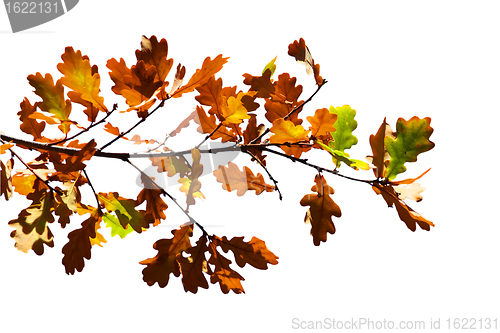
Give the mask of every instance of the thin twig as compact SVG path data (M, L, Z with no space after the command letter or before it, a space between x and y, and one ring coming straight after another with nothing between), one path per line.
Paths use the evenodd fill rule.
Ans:
M97 208L99 212L99 213L102 217L102 211L101 211L99 199L96 191L92 184L88 175L85 169L83 169L83 172L88 182L88 183L92 190L97 203Z
M280 191L277 182L278 184L278 181L274 179L274 178L268 170L267 168L254 154L247 150L243 150L243 152L249 154L253 159L259 163L261 167L265 170L268 176L274 184L275 188L279 195L279 199L281 200L283 199L281 191Z
M56 142L50 143L48 144L49 146L54 145L60 144L73 139L88 131L94 127L104 122L113 112L117 110L118 106L119 105L115 103L112 110L111 111L107 113L105 117L99 121L91 124L89 127L84 129L78 133L70 137L66 137L66 138Z
M101 151L129 133L133 130L138 126L144 122L155 112L160 108L163 107L165 102L168 98L166 99L162 99L160 103L150 112L148 113L146 117L142 118L134 125L129 129L126 131L121 133L112 140L101 147L98 151Z

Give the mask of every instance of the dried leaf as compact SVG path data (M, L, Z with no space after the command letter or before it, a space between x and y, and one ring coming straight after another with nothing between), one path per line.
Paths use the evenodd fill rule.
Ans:
M181 252L176 255L176 259L179 264L182 275L182 281L185 291L188 292L197 293L199 287L206 289L208 289L208 283L204 275L207 270L207 261L205 257L205 254L209 249L207 245L207 238L204 234L198 241L196 246L188 248L185 252L191 256L187 257L184 257Z
M227 167L221 165L218 169L213 172L214 176L216 176L216 180L222 184L222 188L230 192L237 189L237 195L241 196L245 194L247 190L255 190L257 196L258 195L265 191L271 192L276 188L272 185L265 183L263 176L259 172L256 177L249 168L244 165L242 172L235 163L229 162Z
M268 264L276 265L279 258L270 251L265 244L265 242L254 236L249 242L242 241L244 237L234 237L229 241L225 235L222 239L218 238L217 237L213 244L220 246L226 254L229 250L234 253L235 259L239 267L244 267L247 263L256 268L264 270L268 268Z
M76 269L76 271L81 272L85 266L84 259L85 258L89 260L91 257L91 239L96 237L96 225L101 222L101 217L97 209L96 209L87 220L81 223L82 227L71 232L68 234L69 242L63 247L62 252L64 255L62 262L65 268L67 274L74 274Z
M14 161L11 157L5 164L1 159L0 162L0 196L3 195L7 201L12 197L13 192L12 177L11 175L13 166L14 166Z
M327 233L334 234L335 232L335 227L332 220L332 216L341 217L341 211L338 205L333 200L330 195L334 193L334 189L327 184L326 180L323 176L316 175L315 180L315 185L310 189L317 193L311 194L306 195L301 199L300 204L303 206L311 206L305 216L305 222L311 224L311 234L313 238L314 245L319 246L321 242L326 242L327 238Z
M176 256L191 247L190 238L193 234L193 227L192 224L171 231L174 236L172 239L162 239L155 242L153 248L158 251L157 255L152 258L144 260L138 263L148 266L143 269L143 280L150 286L156 283L162 288L168 284L170 275L171 273L176 277L180 277L180 266L176 259Z

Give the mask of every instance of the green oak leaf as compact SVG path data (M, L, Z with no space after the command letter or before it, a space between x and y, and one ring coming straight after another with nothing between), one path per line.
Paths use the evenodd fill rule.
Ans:
M126 236L134 231L132 227L127 226L127 228L124 228L120 223L117 217L108 212L103 215L103 220L105 223L106 227L111 228L111 236L113 237L117 235L122 239L126 237Z
M333 149L334 143L333 141L329 141L329 146L325 145L320 140L315 141L324 149L328 151L332 155L332 159L338 166L338 162L343 162L350 167L356 170L362 169L363 170L369 170L370 168L369 164L363 161L355 159L350 158L349 154L338 150Z
M357 112L348 105L345 105L341 107L336 107L330 106L329 112L337 115L337 119L334 125L335 131L331 133L333 140L333 146L329 146L334 150L337 150L343 152L347 149L351 148L353 145L357 144L358 140L352 133L357 127L357 122L354 118ZM336 164L338 168L340 165L340 161L336 160Z
M425 152L433 148L436 145L428 139L433 132L433 128L430 126L431 118L428 117L421 119L417 117L413 117L407 121L402 118L399 118L396 124L396 138L386 137L384 140L385 147L390 156L389 164L386 169L385 177L392 181L398 174L406 171L405 162L417 162L417 156L421 153Z
M262 72L263 75L268 68L271 72L271 77L272 77L276 69L275 60L276 62L277 57L277 55L273 60L266 65Z
M123 198L119 196L117 192L110 192L109 194L103 193L98 194L99 201L103 203L105 207L108 212L115 212L116 215L120 223L123 228L127 228L128 225L132 227L136 232L141 233L143 229L149 227L148 221L146 221L144 211L138 211L135 209L136 205L136 201L135 200Z

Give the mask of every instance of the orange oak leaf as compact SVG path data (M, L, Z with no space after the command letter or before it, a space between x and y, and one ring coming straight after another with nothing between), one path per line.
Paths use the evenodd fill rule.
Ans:
M216 176L216 180L222 184L222 188L230 192L237 189L237 195L241 196L245 194L247 190L255 190L256 195L258 195L265 191L271 192L276 188L272 185L265 183L263 176L259 172L256 177L248 167L244 166L242 172L236 164L229 162L227 167L220 165L218 170L213 171L214 176Z
M309 128L312 136L319 139L323 137L328 136L330 133L335 131L334 123L336 122L337 118L337 114L330 113L328 108L317 109L313 117L309 116L307 119L311 125Z
M271 94L271 98L267 99L264 106L266 110L266 117L270 122L274 122L276 119L285 117L295 108L303 102L298 100L302 92L303 87L300 85L296 85L296 77L290 78L289 73L283 73L278 77L278 81L275 82L275 93ZM302 108L300 108L287 120L291 120L295 125L299 125L302 123L302 119L297 118Z
M69 133L70 127L69 116L71 112L71 100L64 100L64 89L61 80L58 80L55 84L51 75L47 73L44 78L40 73L36 73L36 75L29 75L28 78L29 83L35 88L35 93L42 98L43 102L37 102L36 104L42 111L46 111L53 115L61 124L58 128L64 133Z
M116 136L120 136L121 134L121 132L118 127L113 126L111 123L107 122L103 129L107 132ZM127 137L123 136L120 138L126 139L124 140L129 140Z
M217 118L213 115L208 116L204 109L200 106L196 107L197 116L198 117L194 118L195 122L200 125L198 128L198 132L208 134L213 133L210 138L214 140L221 138L221 142L236 142L238 139L237 135L232 132L223 126L219 126L215 123Z
M142 46L141 50L136 50L135 54L138 62L142 60L148 67L153 66L156 68L157 76L154 80L160 81L164 81L168 75L173 65L173 59L167 59L168 49L168 44L166 39L161 39L158 43L157 37L153 35L149 38L143 35L141 45Z
M305 216L305 222L311 224L311 234L313 237L313 242L315 246L319 246L321 242L326 242L327 238L327 233L334 234L335 232L335 227L332 220L332 216L341 217L341 211L338 205L333 200L329 195L334 194L334 189L328 185L325 178L321 175L315 175L315 185L310 189L317 193L305 195L299 203L303 206L310 206L310 207Z
M50 247L54 246L52 233L46 224L54 222L53 212L55 203L52 191L44 191L40 190L29 194L27 198L32 200L32 204L27 208L21 211L17 219L9 221L9 225L14 228L10 236L16 240L15 247L19 250L26 253L31 249L38 255L44 254L44 244Z
M12 177L11 175L13 166L14 166L14 161L11 157L5 164L1 159L0 162L0 196L4 195L5 199L8 200L12 197L13 192Z
M273 134L269 140L272 143L293 143L303 141L309 141L308 132L300 125L296 125L292 122L288 120L281 119L277 119L273 124L270 130Z
M209 269L209 273L211 277L210 281L214 284L218 282L222 292L226 295L231 290L236 294L245 293L242 284L241 286L241 281L244 281L244 278L230 267L231 261L223 256L216 250L216 246L210 242L209 251L211 255L208 263L215 266L214 270Z
M223 238L215 238L214 244L221 247L224 252L232 251L235 257L236 262L239 267L244 267L247 263L256 268L263 270L267 269L269 264L276 265L279 258L270 251L265 244L265 242L254 236L249 242L242 241L244 237L234 237L229 241L225 235Z
M205 257L205 254L209 249L207 245L207 237L203 234L198 241L196 246L188 248L185 252L191 256L188 257L184 257L181 252L176 255L176 259L179 264L182 275L182 281L185 291L188 292L197 293L199 287L206 289L208 289L208 283L203 273L208 273L207 261Z
M309 131L307 131L300 125L296 125L291 121L280 118L275 120L270 130L274 134L269 138L269 142L282 144L297 143L301 141L308 141L304 143L309 143ZM297 145L293 146L281 145L281 149L287 154L291 156L292 155L299 158L303 152L306 152L312 148L309 146L303 146Z
M243 83L250 86L250 91L257 91L256 97L263 98L269 98L275 92L275 88L270 79L271 75L271 70L267 69L261 76L253 76L249 74L244 74L245 79L244 79Z
M61 79L62 84L73 90L82 99L86 101L91 102L94 107L104 112L108 111L104 103L104 98L99 95L100 91L100 76L97 71L97 66L91 66L87 56L83 56L80 50L76 51L76 53L72 47L66 47L65 52L61 57L64 62L57 65L58 70L64 75Z
M130 68L127 67L125 62L121 57L120 62L113 58L107 61L107 67L112 71L108 73L115 84L111 90L116 94L121 95L126 99L126 103L131 107L124 112L137 110L139 117L145 117L149 108L156 102L155 98L150 98L162 87L163 82L156 80L157 74L157 70L155 66L146 67L146 64L142 60Z
M294 42L289 45L288 54L293 57L299 62L305 65L308 74L314 73L315 81L320 87L323 83L323 78L319 75L320 69L319 64L315 64L315 62L311 55L309 50L305 43L304 39L301 37L299 41L295 40Z
M148 177L141 176L142 183L144 184L144 187L138 195L137 200L137 206L141 204L146 201L146 219L153 219L154 221L153 226L156 226L160 224L162 220L166 219L166 216L164 212L168 207L168 206L161 197L163 192L154 185Z
M21 110L17 114L20 118L21 123L20 128L22 131L33 136L34 141L42 141L43 138L42 133L45 128L46 124L45 122L39 122L35 119L31 119L29 116L36 112L36 105L31 105L30 101L25 96L24 101L20 103Z
M181 229L172 230L173 238L171 239L160 239L154 243L153 248L158 251L157 256L138 262L143 265L148 265L143 270L143 280L150 286L156 283L162 288L168 284L170 275L171 273L176 277L180 277L180 266L176 259L176 256L191 247L190 238L193 234L193 226L192 224L179 228Z
M91 259L91 239L96 237L96 226L100 223L102 218L100 215L98 210L96 209L87 220L82 223L80 228L73 231L68 234L69 242L62 248L63 257L62 262L65 268L67 274L74 274L75 270L81 272L85 266L84 259Z
M222 69L223 65L226 63L228 58L223 58L222 55L218 55L217 57L212 60L210 57L207 57L202 64L202 68L197 70L190 79L188 83L176 90L171 97L177 98L182 96L182 94L191 92L195 90L196 88L201 86L209 80L215 74Z
M169 133L169 137L173 137L180 133L183 128L187 128L190 124L190 121L197 118L198 114L196 110L195 110L179 124L177 128L173 131Z
M412 209L403 202L399 197L393 186L389 185L382 185L376 182L372 187L376 194L380 194L385 200L389 207L395 206L397 211L400 218L412 232L416 230L416 224L418 224L420 228L428 231L430 230L430 226L434 226L434 224Z

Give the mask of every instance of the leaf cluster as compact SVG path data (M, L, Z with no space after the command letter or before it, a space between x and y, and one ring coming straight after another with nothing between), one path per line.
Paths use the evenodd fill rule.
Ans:
M189 222L172 231L173 238L159 239L152 247L159 252L153 258L142 260L144 281L149 285L167 286L171 275L181 278L185 291L196 293L199 288L208 288L207 278L214 284L218 283L223 293L242 293L244 278L229 265L233 262L225 256L231 252L237 265L242 268L247 264L259 269L267 269L268 264L277 265L277 258L258 237L245 242L243 237L228 238L209 234L200 222L190 214L189 208L205 197L200 178L203 173L202 154L213 154L224 151L242 151L260 167L269 180L247 166L240 167L231 162L213 171L214 179L222 185L222 189L242 196L251 191L257 195L274 192L283 197L265 154L272 154L311 167L316 173L311 191L299 201L306 209L304 221L310 225L313 244L318 246L337 230L332 219L342 217L341 209L333 199L334 189L327 181L326 174L370 185L377 195L381 195L389 207L395 207L399 217L411 231L416 231L416 225L425 230L435 225L408 206L404 199L421 201L423 188L417 182L428 170L419 177L395 181L396 177L406 171L407 162L417 162L417 156L433 148L435 144L428 139L433 131L430 118L397 119L395 133L385 119L375 134L369 137L372 152L365 161L351 157L347 151L359 142L353 132L357 129L356 111L348 105L318 109L306 116L306 106L327 82L320 74L320 68L302 38L289 45L288 54L305 65L308 73L313 74L316 91L306 99L302 97L303 87L288 73L276 74L276 58L266 65L260 75L243 74L243 91L236 86L224 86L222 79L215 76L228 60L221 55L205 58L201 66L185 81L187 69L179 63L169 83L174 60L168 57L167 40L143 36L139 48L135 53L137 62L129 67L123 59L109 59L106 65L113 83L112 91L123 98L127 107L117 114L118 104L108 107L100 93L101 79L97 65L91 65L88 57L70 47L66 48L57 67L62 77L54 82L52 75L38 73L28 76L28 81L41 100L32 104L26 97L20 104L19 118L21 131L33 137L31 142L0 133L0 154L11 154L6 161L0 160L1 194L8 201L15 191L30 200L30 205L9 222L16 248L24 252L32 250L39 255L43 255L45 246L54 247L54 238L49 225L57 221L63 229L74 215L86 215L81 227L68 233L68 242L64 245L62 262L68 274L82 271L94 245L101 246L107 241L98 231L103 225L111 230L111 235L123 238L132 232L141 233L162 223L166 218L167 198L186 215ZM135 198L126 198L112 190L97 190L105 184L93 184L86 170L86 165L96 158L117 158L140 172L143 188ZM133 131L146 121L170 99L182 97L195 91L197 105L176 128L163 138L143 139ZM136 166L131 159L146 156L158 172L170 177L179 177L179 191L185 195L185 203L156 183L154 179ZM204 137L198 145L187 151L174 151L166 145L168 138L178 135L192 123L196 123L198 132ZM149 145L146 154L103 152L120 139L138 145ZM139 120L124 132L109 122L110 117L121 117L134 113ZM99 129L111 135L112 139L99 145L94 139L80 143L78 136ZM331 156L332 162L328 167L315 164L303 157L315 150ZM373 171L375 179L366 180L339 173L343 163L353 170ZM26 163L17 151L28 149L39 151L39 156ZM224 147L206 150L199 148L208 140L215 140L228 144ZM52 125L61 133L59 137L49 137L44 130ZM76 121L74 115L78 107L88 119L86 123ZM82 198L81 186L88 186L95 198ZM195 226L203 233L194 245L191 240ZM14 170L14 158L23 163L24 169Z

